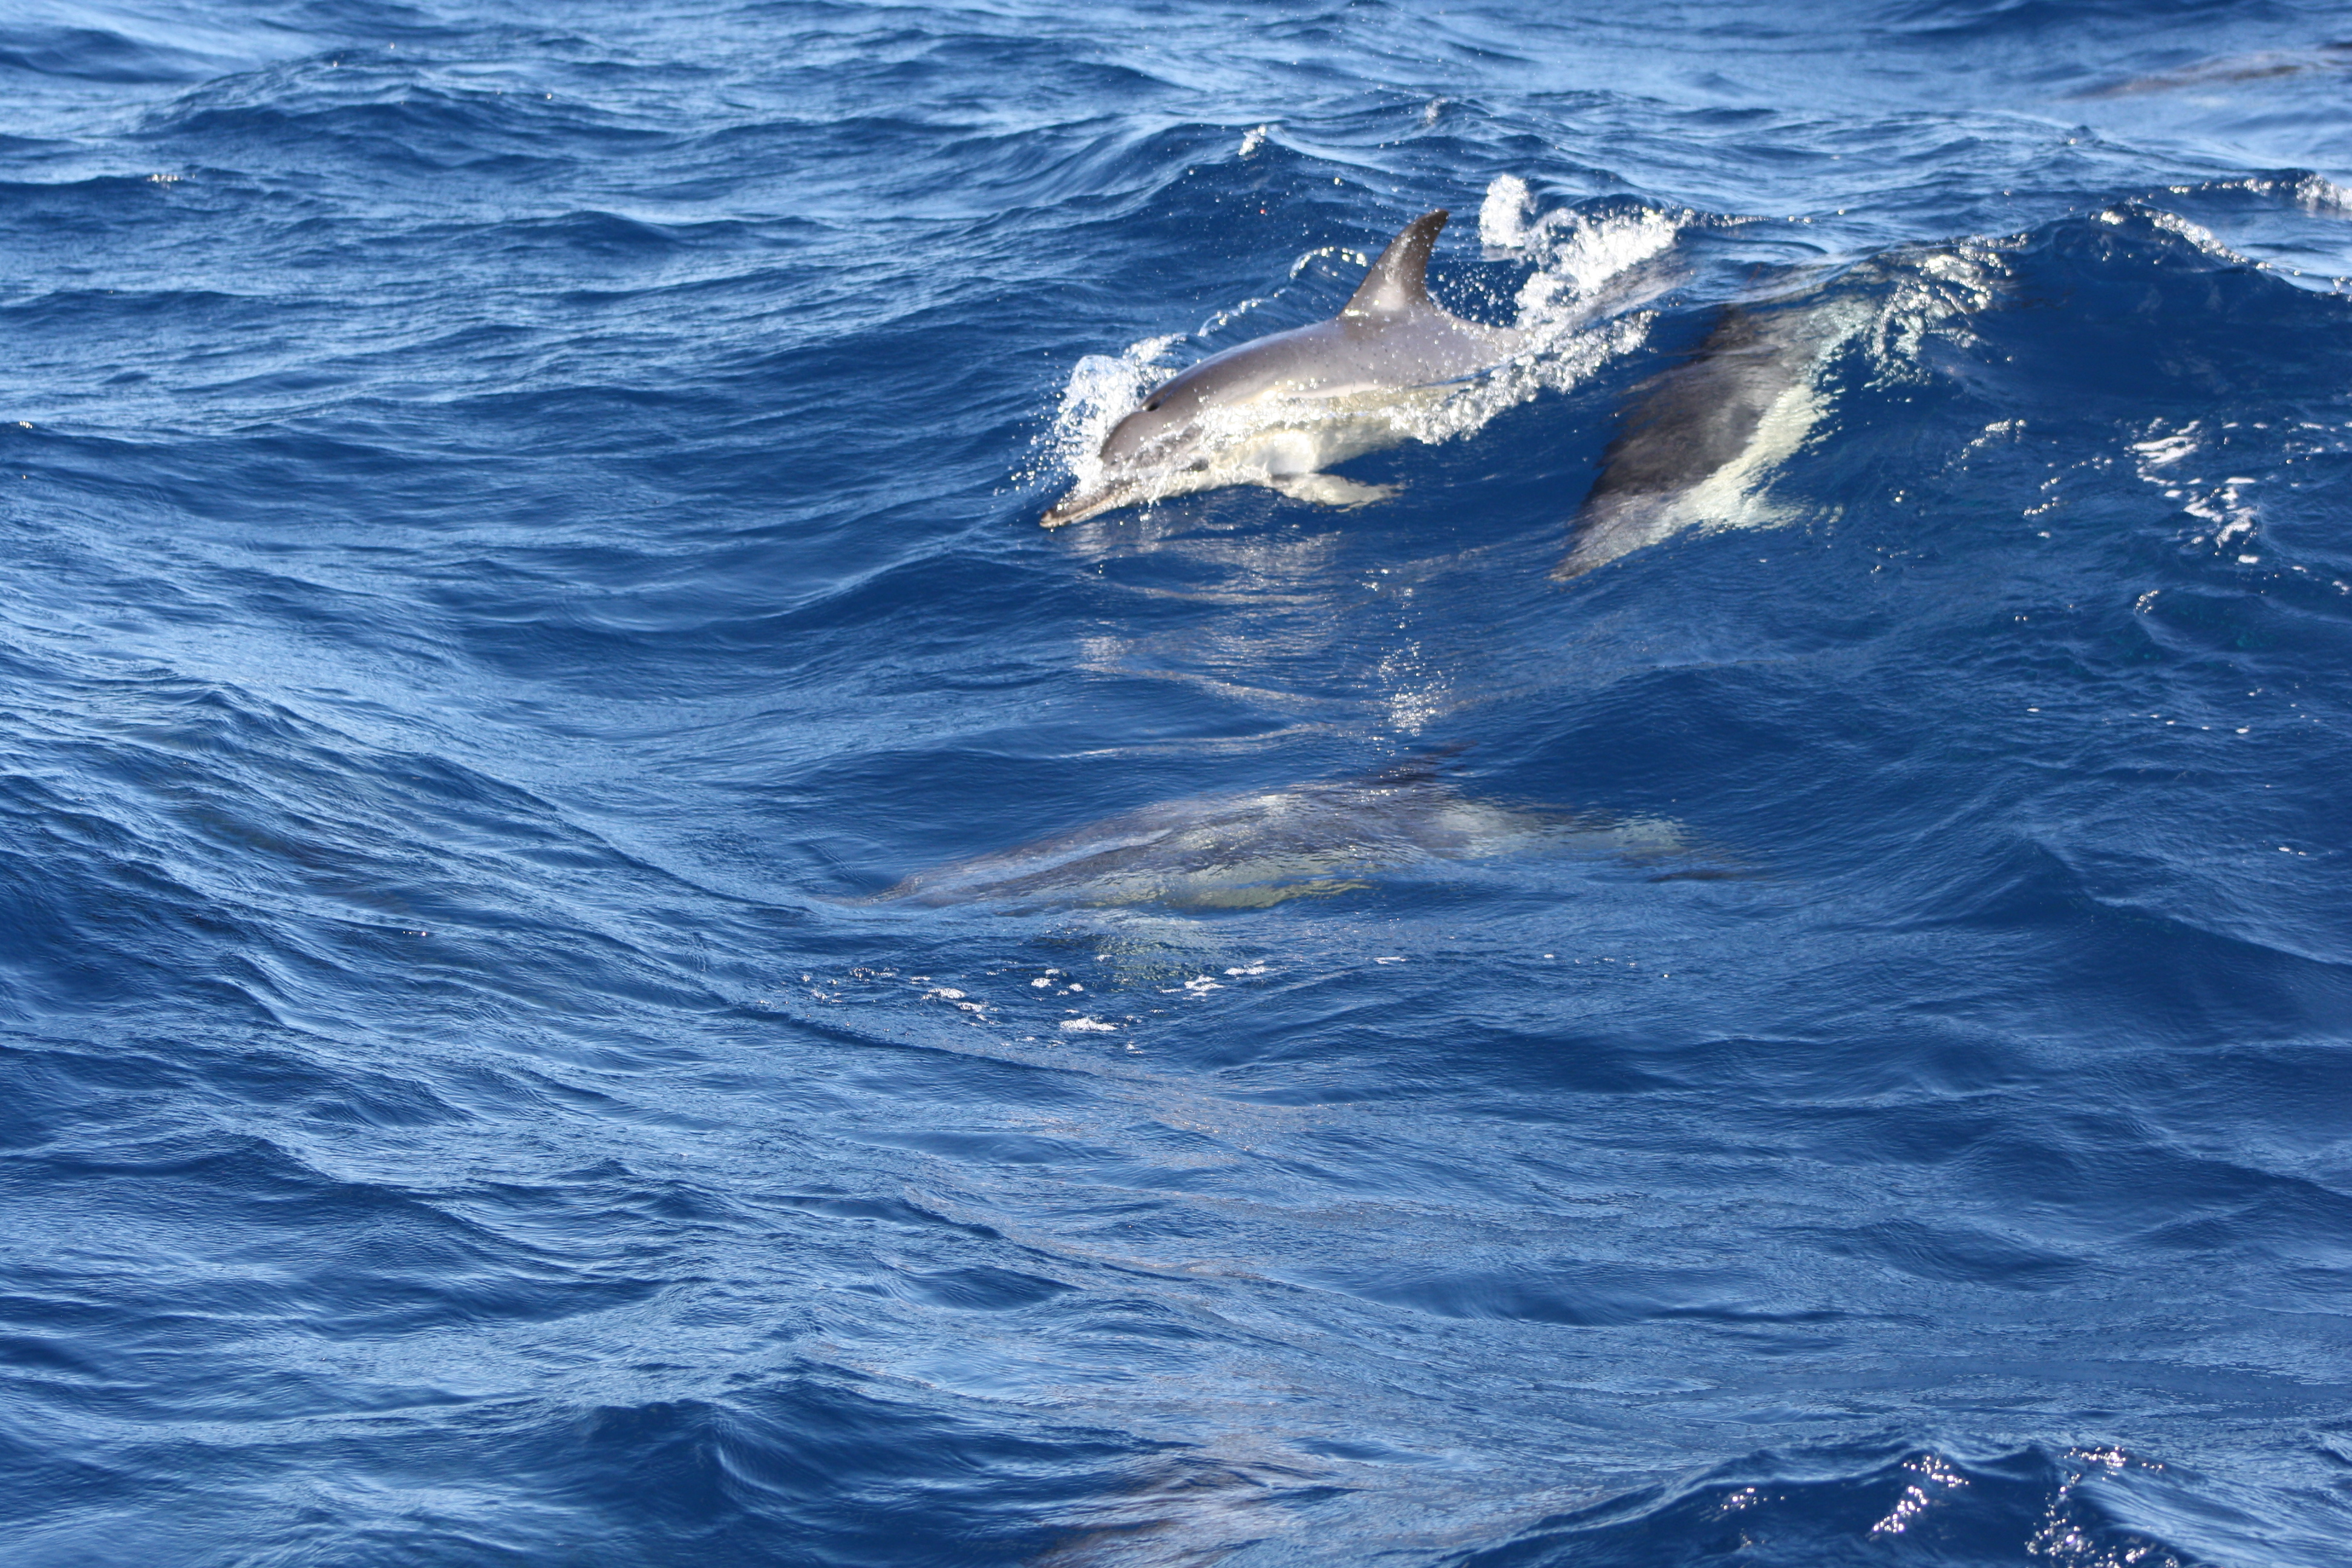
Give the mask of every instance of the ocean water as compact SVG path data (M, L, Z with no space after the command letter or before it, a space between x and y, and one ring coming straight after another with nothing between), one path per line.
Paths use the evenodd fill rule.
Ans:
M2284 1568L2352 1562L2352 7L2113 0L1227 5L284 0L239 7L11 0L0 26L0 1554L17 1568L80 1564L2000 1565ZM1336 310L1381 244L1439 205L1436 295L1535 345L1341 473L1381 499L1333 506L1243 483L1041 529L1108 422L1175 366ZM1727 305L1799 324L1812 358L1734 468L1693 483L1671 534L1570 580L1555 574L1627 412L1687 369Z

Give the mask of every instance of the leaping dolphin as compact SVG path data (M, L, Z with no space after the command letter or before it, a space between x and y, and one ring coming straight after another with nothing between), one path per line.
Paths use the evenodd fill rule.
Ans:
M1108 434L1088 473L1040 520L1050 529L1120 507L1184 492L1244 483L1265 483L1301 499L1344 502L1372 500L1387 492L1319 472L1328 465L1402 442L1409 434L1397 416L1443 397L1446 385L1507 361L1522 347L1521 333L1456 318L1431 300L1424 277L1431 249L1450 215L1437 208L1414 220L1387 247L1339 314L1327 321L1257 339L1214 355L1162 384Z

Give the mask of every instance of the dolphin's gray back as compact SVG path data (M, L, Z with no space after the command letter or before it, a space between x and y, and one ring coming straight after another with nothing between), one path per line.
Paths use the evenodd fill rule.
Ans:
M1170 383L1157 396L1192 396L1204 405L1237 403L1272 392L1305 396L1331 397L1415 388L1454 381L1493 365L1511 352L1507 333L1463 321L1431 304L1374 316L1341 316L1244 344L1202 362Z
M1148 404L1172 405L1181 400L1199 405L1240 402L1274 390L1325 398L1413 388L1454 381L1491 366L1517 350L1517 333L1465 321L1443 310L1427 292L1426 271L1434 242L1449 220L1445 209L1434 209L1407 226L1381 252L1339 315L1321 322L1254 341L1209 358L1157 389Z
M1172 885L1206 881L1236 885L1290 875L1342 874L1425 854L1458 853L1429 810L1430 802L1401 788L1328 784L1160 803L1009 849L959 861L908 879L874 898L929 904L1035 900L1117 902L1163 896Z

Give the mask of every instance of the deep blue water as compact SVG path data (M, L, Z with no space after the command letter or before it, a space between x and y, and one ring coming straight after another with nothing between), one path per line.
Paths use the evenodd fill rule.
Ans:
M0 1535L9 1564L2352 1564L2352 7L2176 0L1252 6L758 4L13 4L0 11ZM1549 289L1591 309L1525 388L1345 472L1397 492L1349 510L1235 487L1041 530L1102 390L1336 309L1370 249L1438 205L1437 293L1491 320ZM1521 826L1475 854L1361 864L1213 900L861 900L906 877L1146 807L1350 780ZM1568 583L1551 574L1624 409L1734 301L1761 293L1843 324L1738 527L1696 528ZM1638 251L1658 286L1611 304L1601 276Z

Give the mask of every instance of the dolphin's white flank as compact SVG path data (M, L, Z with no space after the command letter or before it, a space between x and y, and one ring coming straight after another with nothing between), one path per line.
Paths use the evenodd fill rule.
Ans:
M1507 360L1521 345L1518 332L1467 321L1446 311L1429 297L1425 275L1431 249L1449 214L1438 208L1413 221L1388 246L1339 315L1308 326L1260 338L1213 356L1158 386L1102 441L1096 473L1085 479L1041 518L1045 527L1066 525L1113 509L1188 491L1244 483L1267 484L1305 499L1344 503L1373 499L1386 492L1320 472L1328 466L1406 439L1395 416L1409 405L1443 397L1444 386Z

